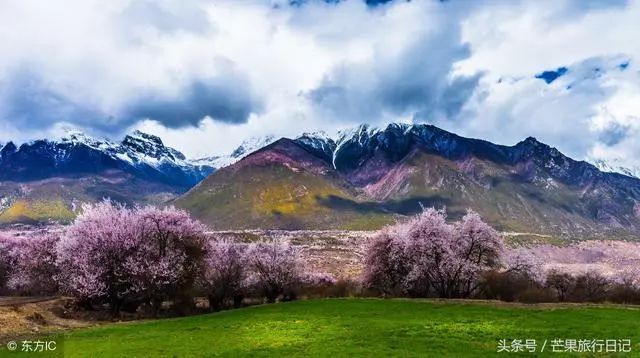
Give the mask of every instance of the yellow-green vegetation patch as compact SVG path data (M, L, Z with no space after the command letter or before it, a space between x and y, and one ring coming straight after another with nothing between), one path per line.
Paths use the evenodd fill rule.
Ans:
M17 200L8 208L0 214L0 223L31 222L42 222L52 220L62 222L72 221L76 214L66 205L62 199L52 199L54 200L38 201L31 202L23 200Z
M545 245L562 246L566 246L576 241L573 240L565 239L559 237L555 235L531 234L507 234L503 236L506 244L512 247L531 246Z
M224 171L207 179L200 185L176 202L178 206L187 209L196 217L216 229L243 229L260 228L271 229L275 228L284 229L364 229L379 228L385 224L392 222L392 214L360 210L355 195L344 188L340 180L334 177L318 175L303 171L295 171L285 166L274 165L244 168L240 173ZM330 206L331 200L343 201L349 203L346 207L336 208Z

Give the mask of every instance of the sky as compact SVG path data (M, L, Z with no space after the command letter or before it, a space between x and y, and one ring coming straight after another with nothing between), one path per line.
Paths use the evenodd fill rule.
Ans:
M306 131L324 130L329 133L364 123L381 126L391 122L430 123L458 134L512 145L531 135L577 159L606 159L628 166L640 166L640 41L636 41L640 22L640 1L567 0L551 1L497 0L482 1L328 0L109 0L0 0L0 142L59 137L69 128L116 140L136 128L157 135L192 158L228 152L248 137L265 135L294 136Z

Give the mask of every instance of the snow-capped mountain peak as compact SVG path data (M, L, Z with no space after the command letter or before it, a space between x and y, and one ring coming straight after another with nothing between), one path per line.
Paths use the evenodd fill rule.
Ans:
M231 153L227 155L212 156L195 159L192 162L199 165L207 165L217 169L231 165L238 161L247 155L272 143L276 140L276 137L272 135L267 135L260 137L251 137L245 140L235 149Z
M117 144L112 142L106 138L98 139L90 136L77 129L66 129L64 135L58 140L62 143L70 143L76 145L83 145L102 151L107 151L110 149L117 147Z
M362 124L358 126L341 130L337 132L336 141L337 145L340 146L340 144L348 140L354 140L361 143L367 138L372 136L381 131L381 129L377 127L372 126L368 124Z
M603 159L593 159L589 160L593 165L597 167L600 171L605 172L610 172L617 173L637 178L640 178L640 166L635 166L625 165L621 159L616 158L607 160Z
M272 143L276 140L275 136L271 135L268 135L260 137L251 137L240 144L230 155L235 158L240 158L252 152Z
M154 164L158 162L166 161L179 163L183 164L186 160L186 157L180 152L172 148L165 146L160 138L156 136L144 133L139 131L136 131L131 134L126 136L122 142L121 147L126 155L134 161L146 162L150 164Z
M0 169L4 168L4 176L8 179L32 180L61 175L74 175L92 173L99 173L110 170L120 170L141 177L181 186L192 186L214 170L211 166L193 163L180 152L164 145L159 137L138 131L128 134L119 144L106 139L97 139L77 130L67 130L58 140L37 140L24 143L18 149L10 142L3 147L0 154ZM25 161L40 163L31 170L20 170Z

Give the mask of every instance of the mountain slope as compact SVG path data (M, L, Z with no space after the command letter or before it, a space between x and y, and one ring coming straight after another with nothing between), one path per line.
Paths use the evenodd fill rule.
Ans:
M335 139L310 136L278 141L278 145L265 147L224 170L214 173L176 202L190 211L216 228L279 228L295 221L297 227L330 228L376 228L400 215L415 213L423 206L447 207L451 216L461 216L468 207L475 209L500 230L548 234L577 238L610 236L635 238L640 230L640 180L619 174L601 172L591 164L566 157L556 149L529 138L513 146L503 146L480 140L464 138L429 125L408 125L392 124L382 131L364 126L344 132ZM262 198L289 203L288 210L258 211ZM305 194L294 200L296 189ZM322 185L310 182L321 180Z
M218 228L239 228L246 229L260 227L287 229L302 229L307 228L322 229L335 222L345 220L350 228L361 228L371 220L388 222L388 218L381 213L368 213L353 209L338 211L333 210L328 206L317 204L322 201L328 201L335 197L345 200L355 200L355 194L350 187L326 161L317 157L296 142L288 139L281 139L252 154L235 164L218 170L216 175L210 176L177 201L178 205L189 209L191 213Z

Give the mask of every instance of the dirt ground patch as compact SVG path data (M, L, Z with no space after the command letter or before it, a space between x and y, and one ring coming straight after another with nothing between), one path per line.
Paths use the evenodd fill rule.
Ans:
M48 297L44 298L24 297L0 297L0 342L4 342L17 337L52 334L69 329L84 327L97 324L95 322L63 318L62 317L72 301L72 299L63 297Z

